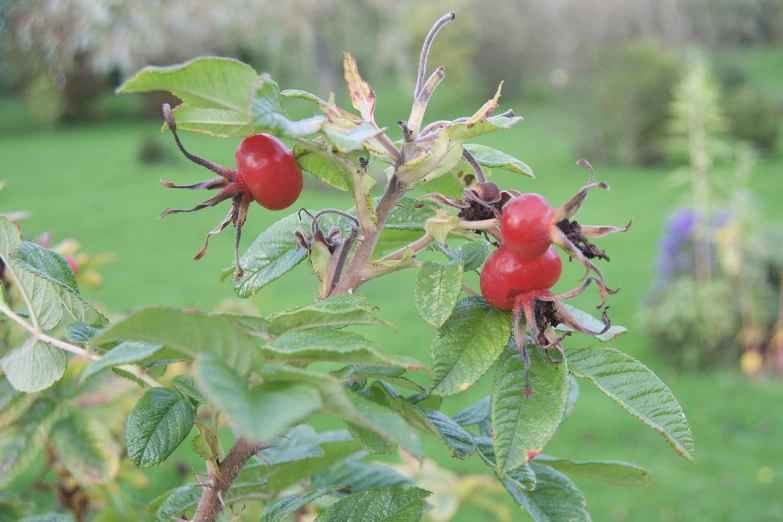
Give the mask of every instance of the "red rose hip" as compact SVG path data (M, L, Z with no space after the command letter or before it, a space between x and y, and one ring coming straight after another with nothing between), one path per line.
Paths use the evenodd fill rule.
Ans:
M515 198L504 207L500 225L502 237L505 245L515 252L520 257L529 259L543 256L552 243L551 236L551 229L553 225L554 213L551 207L543 196L533 193L528 193Z
M549 290L558 280L562 271L562 263L557 253L553 248L549 248L544 255L536 259L529 259L521 258L506 246L502 246L489 256L484 267L481 272L480 287L482 295L490 305L498 309L509 310L513 309L515 299L519 294L536 290Z
M257 203L270 210L281 210L291 206L295 203L302 191L303 185L303 175L290 150L277 138L266 134L257 134L244 139L237 148L235 156L237 169L239 174L236 181L246 189Z

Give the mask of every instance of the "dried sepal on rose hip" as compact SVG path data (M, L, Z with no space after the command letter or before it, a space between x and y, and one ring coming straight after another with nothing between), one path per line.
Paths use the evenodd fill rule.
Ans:
M242 227L246 219L249 206L253 201L270 210L281 210L289 207L298 199L303 187L303 175L290 150L276 137L265 134L257 134L243 139L236 150L236 169L230 169L189 153L183 146L177 133L176 123L170 105L164 104L162 108L164 118L181 152L190 160L216 173L220 177L190 185L179 185L160 179L161 184L169 188L199 190L197 189L220 190L216 195L189 209L168 208L161 214L161 218L171 214L195 211L215 205L225 200L232 199L232 207L225 219L206 235L204 246L193 259L198 260L206 253L211 235L220 232L230 224L235 226L235 261L237 269L235 281L244 275L239 260L239 249Z
M530 397L532 390L529 384L530 357L527 351L528 338L525 331L529 330L530 342L536 347L544 350L549 360L555 363L562 362L565 358L561 341L572 334L571 330L559 335L553 328L562 324L575 331L588 335L601 335L609 330L611 323L606 311L608 307L603 308L602 315L604 328L599 331L593 330L583 325L563 306L562 301L570 299L584 292L591 282L600 283L596 278L589 277L581 287L562 294L554 294L548 289L539 289L519 294L514 300L512 322L515 342L525 363L525 396ZM557 356L552 355L553 350L557 352Z
M598 307L603 306L607 295L617 292L606 287L601 271L591 260L597 258L609 260L605 252L590 242L588 238L599 238L615 232L624 232L628 230L632 221L622 228L607 226L584 226L572 219L582 205L590 189L597 187L609 190L607 183L595 183L594 178L594 170L586 160L580 160L577 164L588 168L590 173L589 181L572 199L554 210L543 196L533 193L522 194L509 202L503 209L500 225L503 243L523 258L534 258L540 256L553 244L558 245L571 257L575 258L585 266L587 274L592 270L598 276L596 280L602 300Z

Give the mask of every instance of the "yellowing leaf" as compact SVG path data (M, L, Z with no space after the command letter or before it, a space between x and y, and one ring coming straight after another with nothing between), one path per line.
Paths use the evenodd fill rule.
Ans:
M353 107L360 111L363 119L367 122L374 122L374 118L373 114L375 106L376 97L374 91L367 82L363 80L358 71L358 67L355 59L350 53L346 52L344 56L344 76L351 99Z
M496 108L499 107L498 100L500 98L503 81L501 81L494 97L486 102L474 115L470 117L468 121L466 122L469 127L478 122L489 117Z

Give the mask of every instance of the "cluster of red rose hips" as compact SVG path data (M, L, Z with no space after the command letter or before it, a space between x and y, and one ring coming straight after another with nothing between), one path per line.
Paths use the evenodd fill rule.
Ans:
M627 230L630 224L623 228L600 226L583 226L571 220L583 203L588 191L594 187L609 189L606 184L594 182L594 172L587 162L579 161L590 169L590 181L574 197L561 207L553 209L542 195L531 193L526 194L510 193L511 199L500 210L492 211L499 215L501 245L488 258L481 272L480 285L482 295L492 307L504 310L514 310L513 325L515 341L526 364L526 396L532 393L527 377L531 363L527 349L528 340L525 330L530 330L530 341L535 346L545 350L550 360L560 363L564 356L560 342L574 331L599 336L611 327L605 308L602 315L604 328L598 331L585 327L563 306L562 301L579 295L594 281L597 285L602 298L599 308L604 304L607 295L618 291L607 288L600 271L590 259L597 258L608 259L604 251L597 248L587 239ZM553 244L562 247L570 257L578 259L586 268L587 272L593 271L597 277L588 277L582 286L564 294L553 294L549 291L558 281L562 272L562 262ZM562 324L569 328L560 336L553 328ZM478 195L473 193L469 199L463 196L463 200L473 199Z

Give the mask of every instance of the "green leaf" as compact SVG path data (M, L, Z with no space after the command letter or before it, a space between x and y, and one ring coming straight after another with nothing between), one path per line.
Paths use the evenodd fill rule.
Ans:
M200 107L184 103L175 108L172 112L176 122L177 130L185 130L225 138L241 138L255 134L259 131L251 122L249 111L241 112L234 110ZM166 123L163 130L167 129Z
M81 344L85 344L91 341L101 330L99 327L91 326L81 322L75 322L68 325L65 332L65 339L72 343Z
M494 445L499 477L518 468L540 453L551 438L562 420L568 395L568 377L566 363L555 364L548 360L543 350L530 348L531 367L530 372L531 398L525 398L525 364L512 340L502 354L496 371L493 389L492 414L492 427L494 431Z
M482 166L490 168L495 168L523 174L533 178L535 177L531 168L523 162L507 154L484 145L476 144L466 144L465 149L469 151Z
M643 468L631 463L608 461L588 461L584 462L539 455L534 461L535 463L551 467L561 472L568 474L596 480L619 486L649 488L651 484L651 474Z
M0 489L4 489L19 476L26 472L29 466L36 458L43 449L53 426L60 414L60 410L55 402L47 398L39 398L28 410L15 421L13 425L0 431Z
M52 439L57 450L59 459L63 462L70 473L82 484L107 484L115 478L119 469L121 449L106 426L96 416L90 415L85 410L71 409L67 417L58 422L54 427L52 433Z
M605 327L604 322L597 319L588 313L577 309L568 305L564 304L565 309L584 326L589 329L596 331L602 331ZM624 326L611 326L607 331L594 337L603 342L610 341L628 331ZM555 328L561 331L571 331L573 330L562 323Z
M260 360L258 347L255 340L245 334L223 317L206 315L198 313L190 313L168 308L148 307L135 312L128 317L108 327L93 340L93 344L98 345L117 340L133 340L162 345L193 358L203 354L212 354L229 366L245 374Z
M66 360L65 351L30 337L18 348L12 351L0 360L0 366L11 384L16 390L30 393L40 391L48 388L63 376L66 366Z
M345 427L351 436L364 451L371 454L393 454L397 445L371 430L346 422Z
M10 425L21 415L28 409L35 399L35 395L20 392L14 389L7 378L0 378L0 430Z
M79 288L72 270L66 259L58 253L47 249L37 244L26 241L19 243L18 250L14 254L14 258L21 267L36 275L42 277L74 294L79 294Z
M221 109L234 111L245 115L249 114L251 97L259 76L252 67L234 59L209 57L192 60L178 65L167 67L146 67L129 80L116 91L120 94L157 91L168 91L186 103L198 107Z
M468 426L482 423L491 418L491 406L492 398L491 396L487 396L475 404L464 409L455 415L453 419L457 423L462 426Z
M613 348L601 347L565 350L569 371L577 378L587 379L624 409L647 425L659 432L674 450L688 461L694 461L694 445L691 430L682 408L670 390L651 370L635 359Z
M7 261L10 256L18 247L22 240L21 237L21 230L15 223L9 220L5 216L0 216L0 257L4 258Z
M350 393L348 396L356 409L367 423L378 433L385 437L391 442L402 447L420 459L423 458L424 452L422 444L417 432L396 412L390 408L367 399L355 393Z
M469 458L475 451L475 446L471 435L453 420L439 411L421 408L419 409L436 430L439 437L449 448L453 457L463 460Z
M434 179L440 174L444 174L456 166L461 159L462 143L449 140L447 132L441 132L429 148L423 154L410 160L399 167L395 173L399 181L405 185L410 185L427 177Z
M252 440L261 442L268 441L284 432L291 426L300 422L321 409L322 405L319 393L315 388L304 384L284 383L265 383L250 389L246 380L215 357L206 355L199 359L196 372L197 379L206 396L236 423L241 433Z
M425 261L422 266L417 277L414 294L416 307L420 317L427 323L436 328L440 328L453 312L462 289L463 271L463 265L461 261L457 260L444 265L433 261Z
M180 517L188 511L192 510L197 506L201 496L203 488L197 484L192 484L175 488L158 497L149 504L147 510L155 514L156 522L171 522L171 517Z
M402 368L369 366L365 365L351 365L331 373L342 378L351 383L368 379L378 379L393 385L420 392L426 390L417 383L403 375L406 370Z
M393 356L384 352L378 344L355 333L337 330L315 329L308 329L291 332L282 335L263 348L262 352L267 359L291 362L309 363L314 361L364 364L368 365L396 367L411 369L423 368L422 364L410 358Z
M193 376L185 374L181 374L173 378L172 384L183 393L192 399L197 403L202 404L207 404L209 401L198 386Z
M82 373L80 377L81 382L103 370L125 364L137 363L145 360L153 356L164 348L162 345L144 342L126 341L121 343L109 351L96 361L92 362Z
M305 171L334 188L346 192L350 192L352 184L351 174L342 163L338 161L331 155L325 151L323 154L316 152L297 144L292 150L295 159L300 168Z
M481 120L473 124L465 122L455 124L448 128L447 134L451 140L460 141L464 141L489 133L502 130L506 130L523 121L522 117L493 116L489 118Z
M568 376L569 380L569 393L566 405L564 414L563 421L571 414L579 397L580 393L580 389L577 380L573 375L569 374Z
M281 490L327 468L360 450L359 445L343 430L333 432L326 432L319 435L317 441L318 445L323 452L323 456L303 459L296 462L273 466L267 484L268 490ZM267 464L262 464L267 468Z
M425 232L425 224L427 220L434 216L433 211L429 206L416 207L414 198L407 196L400 199L399 203L390 214L383 231L405 231L421 233ZM373 201L376 206L380 201L380 197Z
M316 95L303 90L291 89L287 89L280 92L281 96L285 98L292 98L299 99L311 102L317 104L320 108L329 106L327 102Z
M298 121L290 120L283 106L279 86L268 74L264 73L260 77L254 91L251 108L252 123L256 127L258 132L262 132L288 138L298 138L314 134L320 130L327 119L323 116L316 116Z
M349 458L337 463L313 477L313 487L319 487L340 484L346 485L353 494L372 488L382 488L398 486L414 486L413 482L389 466L360 462L353 458Z
M292 214L279 221L264 231L250 246L240 259L240 263L244 270L244 276L238 281L234 282L235 291L239 297L250 297L267 285L290 271L306 257L307 253L306 249L299 247L294 233L300 227L300 220L297 214ZM235 267L230 267L223 271L224 276L234 273Z
M331 506L317 517L316 522L415 522L421 519L425 506L425 499L432 493L419 488L409 487L390 487L369 489L352 495L341 500Z
M351 325L383 325L392 326L387 322L380 319L373 313L375 308L366 296L360 295L338 295L320 301L315 304L303 307L297 307L269 316L269 333L278 336L288 332L310 328Z
M425 391L420 391L422 392L407 396L406 399L410 402L422 408L437 410L441 408L443 401L442 397L431 395Z
M508 478L500 480L514 499L527 513L536 522L557 522L566 520L576 522L588 522L592 520L587 509L587 504L583 494L565 475L551 468L534 464L530 464L536 476L536 488L532 491L522 491Z
M197 455L206 461L215 461L215 456L204 432L199 432L191 441L191 446L195 454Z
M194 411L188 400L178 392L169 388L157 387L149 390L140 398L129 415L126 427L126 441L130 460L139 467L149 467L164 462L184 440L188 435L194 423Z
M490 306L481 297L468 297L459 302L451 316L442 327L430 349L432 361L433 379L431 392L436 395L445 396L454 395L463 391L476 382L491 366L503 350L510 336L510 313L498 310Z
M242 470L240 480L247 481L257 481L264 480L280 471L295 468L298 461L305 461L305 466L314 465L327 455L317 444L324 442L311 426L305 424L294 427L276 441L275 445L260 452L263 458L252 457ZM348 453L340 453L342 458L360 450L347 433L343 431L345 446L349 447ZM331 461L318 469L323 469L331 465ZM335 443L334 439L329 439L328 444Z
M368 389L361 393L368 399L378 404L388 407L397 413L411 426L419 430L437 437L441 439L451 451L452 456L463 460L469 457L475 450L471 435L444 414L434 410L423 409L409 401L384 382L376 382Z
M523 491L532 491L536 485L536 480L535 473L528 462L517 469L510 472L501 479L501 482L508 481L508 483ZM473 439L475 444L477 453L482 460L497 474L498 473L493 445L493 439L488 436L480 436Z
M388 128L377 128L369 123L365 122L342 133L336 131L338 130L327 127L323 129L323 136L334 146L336 150L342 154L347 154L351 152L364 150L364 142L385 132Z
M370 401L344 387L340 381L332 376L291 367L270 368L262 374L264 382L302 383L315 388L319 391L324 411L347 422L369 429L417 455L422 455L421 442L415 430L406 424L404 420L388 408Z
M264 512L261 522L284 522L296 511L318 498L333 492L340 488L340 486L332 486L324 488L320 488L313 491L295 496L282 501L272 506Z
M480 239L464 243L455 249L446 248L442 251L452 260L462 260L465 272L479 269L490 253L490 246L487 241Z
M264 339L268 338L268 321L264 318L256 316L234 313L222 313L218 314L210 314L212 315L216 315L230 321L233 325L242 330L247 334L255 337L259 337Z

